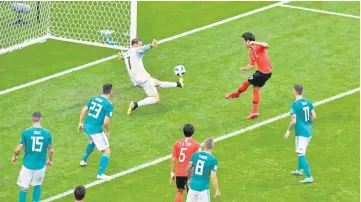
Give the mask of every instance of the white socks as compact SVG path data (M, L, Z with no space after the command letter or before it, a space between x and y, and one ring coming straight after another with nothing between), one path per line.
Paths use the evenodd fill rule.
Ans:
M164 88L170 88L177 87L177 83L175 82L161 82L159 87Z
M137 101L138 106L150 105L153 104L157 103L157 102L156 98L152 97L148 97L144 99L138 102Z

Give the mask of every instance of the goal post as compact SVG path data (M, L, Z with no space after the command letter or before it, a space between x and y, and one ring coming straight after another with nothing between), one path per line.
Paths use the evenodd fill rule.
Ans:
M0 16L5 16L0 19L0 32L1 36L0 43L0 55L9 52L34 44L46 41L48 39L58 40L70 42L116 49L125 50L129 48L131 38L136 38L137 26L137 0L131 1L31 1L25 1L21 2L17 1L0 2Z

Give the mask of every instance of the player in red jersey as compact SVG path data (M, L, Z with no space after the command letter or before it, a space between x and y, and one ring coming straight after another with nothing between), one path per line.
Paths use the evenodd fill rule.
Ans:
M240 94L246 91L250 85L253 85L253 106L251 114L245 119L253 119L259 116L258 108L260 100L260 88L263 87L268 79L271 78L272 72L272 65L266 49L270 46L264 42L256 42L255 37L251 32L247 32L242 35L244 39L244 43L246 47L250 49L250 63L245 67L240 68L241 71L246 71L251 70L257 63L257 71L245 81L243 83L235 92L229 94L224 98L229 99L238 98Z
M184 188L186 188L188 192L187 180L188 182L187 175L187 168L190 160L192 156L195 152L200 151L201 146L200 143L192 139L192 136L194 132L194 128L192 124L185 124L183 128L183 132L185 137L175 142L173 149L172 156L171 167L171 171L170 184L174 184L174 178L176 181L177 189L177 193L175 198L175 202L182 202ZM174 170L176 170L176 174L174 174Z

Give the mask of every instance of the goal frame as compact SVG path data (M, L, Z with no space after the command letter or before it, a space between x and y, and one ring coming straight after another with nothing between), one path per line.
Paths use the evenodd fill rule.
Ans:
M54 36L51 35L51 29L50 31L51 23L50 18L51 14L49 10L49 16L47 16L47 19L43 19L41 20L46 20L47 26L46 35L42 36L28 40L22 43L11 46L6 48L0 49L0 55L7 53L12 52L16 50L21 49L34 44L40 43L44 43L46 40L51 39L55 40L81 44L95 46L108 48L122 50L127 50L128 48L129 47L118 46L105 44L101 43L85 41L74 39L62 37ZM130 8L131 9L130 16L130 24L129 45L131 41L131 40L137 36L137 1L139 0L130 0L131 5ZM37 8L37 12L40 12L38 6ZM37 20L39 20L39 16L38 15Z

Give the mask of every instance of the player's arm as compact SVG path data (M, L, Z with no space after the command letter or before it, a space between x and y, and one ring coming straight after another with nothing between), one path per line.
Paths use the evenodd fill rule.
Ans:
M107 137L110 138L110 133L109 129L110 119L109 117L105 117L103 125L104 125L104 132Z
M312 120L315 120L316 118L316 113L313 105L311 102L310 106L311 104L311 108Z
M24 144L20 143L16 146L14 153L13 158L12 156L12 161L14 164L18 162L17 161L18 156L21 152L24 146Z
M48 167L52 167L52 164L54 152L54 147L53 149L52 145L48 145L48 160L47 165Z
M158 46L157 40L153 39L152 43L147 45L141 46L137 49L137 53L142 54L143 54L147 51Z
M88 109L88 106L84 106L80 113L79 123L78 130L80 132L84 131L83 130L83 123L85 115L88 111L89 107Z
M269 44L265 42L261 42L251 41L248 43L251 45L257 45L261 46L265 49L268 49L269 48Z
M189 181L192 175L193 162L191 161L190 161L187 167L187 177Z
M216 160L214 160L214 164L211 168L211 181L215 191L215 197L220 196L220 193L218 185L218 181L216 173L218 164L218 161Z
M254 68L254 64L248 64L247 66L243 67L240 68L241 71L248 71Z
M255 56L253 52L251 52L250 55L249 60L249 64L247 66L243 67L240 68L241 71L248 71L254 68L256 60L255 62Z
M175 175L176 174L174 174L177 161L177 158L176 157L172 157L171 164L171 173L170 180L170 184L173 184L174 183Z
M288 139L290 133L294 127L296 123L296 114L292 114L291 116L291 120L285 135L284 137L287 139Z
M47 167L52 167L52 163L53 159L54 151L52 140L52 137L50 133L49 145L48 143L47 147L48 151L48 156Z
M21 137L19 143L16 147L12 158L12 161L15 165L17 162L17 158L18 156L21 152L24 147L26 140L24 135L24 131L21 135Z
M178 153L176 147L177 142L176 142L173 147L172 155L171 166L171 171L170 184L173 184L174 182L175 175L174 173L176 165L178 159L177 156L178 158L177 153Z
M109 140L110 136L109 126L110 124L110 120L112 116L113 110L113 105L109 105L105 115L104 122L103 121L104 128L104 132L105 134L108 138Z
M315 110L313 110L311 111L312 115L312 120L315 120L316 118L316 114Z
M215 191L215 197L216 197L220 195L218 184L218 180L216 175L216 171L213 171L212 169L211 174L211 181Z

